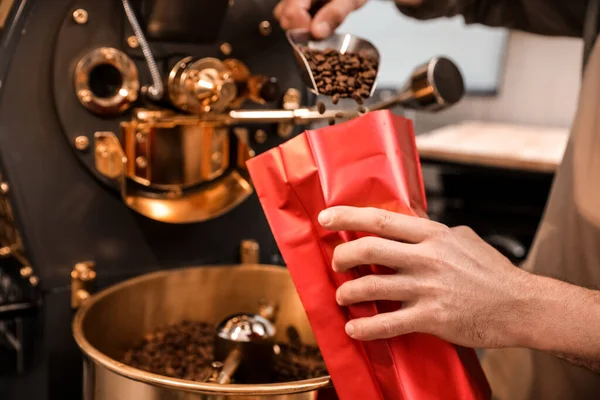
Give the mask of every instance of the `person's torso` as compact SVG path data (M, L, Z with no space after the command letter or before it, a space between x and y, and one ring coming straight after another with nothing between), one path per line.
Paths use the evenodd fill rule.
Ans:
M524 268L534 273L549 276L581 286L600 289L600 43L597 42L588 62L580 95L580 103L563 161L557 173L546 211ZM523 349L508 349L488 351L484 361L484 367L496 396L501 400L541 399L545 400L594 399L600 398L600 375L572 365L549 354Z

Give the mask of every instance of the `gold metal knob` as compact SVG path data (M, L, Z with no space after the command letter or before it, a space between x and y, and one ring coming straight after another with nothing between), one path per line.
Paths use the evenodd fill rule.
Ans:
M271 24L270 22L265 20L266 21L262 21L259 25L259 32L264 36L268 36L271 34L272 30Z
M137 37L132 35L127 38L127 43L130 48L134 48L134 49L139 47L139 43Z
M220 49L223 55L227 56L231 55L232 51L232 45L226 42L222 44L221 43Z
M82 9L78 9L74 11L72 15L74 20L77 24L86 24L88 21L88 13L86 10Z
M88 137L84 136L77 136L75 140L75 145L76 149L80 151L84 151L88 149L89 145L89 141Z
M33 271L31 267L29 266L25 266L21 268L20 273L21 277L26 278L28 278L32 276L33 275Z

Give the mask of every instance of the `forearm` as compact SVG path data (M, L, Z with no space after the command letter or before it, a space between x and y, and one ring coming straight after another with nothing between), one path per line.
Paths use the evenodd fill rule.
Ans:
M585 16L588 0L422 0L420 5L410 5L414 0L395 0L401 12L408 16L419 19L429 19L443 17L463 16L467 24L477 23L493 27L502 27L546 35L581 37L582 35Z
M516 311L512 319L515 323L515 345L530 348L551 353L572 363L586 368L596 372L600 372L600 291L590 290L549 278L531 275L528 293L524 295L522 308Z

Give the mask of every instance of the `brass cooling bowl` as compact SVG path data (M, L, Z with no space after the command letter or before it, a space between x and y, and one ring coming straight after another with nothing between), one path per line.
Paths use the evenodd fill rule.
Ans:
M222 385L177 379L142 371L119 362L125 351L133 344L155 329L184 320L203 321L216 324L229 315L240 312L255 312L262 298L279 306L276 341L286 342L285 333L287 327L292 326L297 330L302 342L315 345L315 340L305 313L289 274L284 267L246 264L234 266L204 266L157 272L131 279L108 288L89 298L81 307L74 318L73 329L74 338L84 355L84 400L147 399L207 400L212 399L270 399L287 400L316 399L318 390L331 386L329 376L283 383L247 385L241 384Z

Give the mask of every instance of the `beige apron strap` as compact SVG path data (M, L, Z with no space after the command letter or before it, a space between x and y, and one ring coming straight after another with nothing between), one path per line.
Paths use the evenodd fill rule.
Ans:
M486 350L482 360L482 366L490 384L493 390L493 399L500 400L530 400L530 396L532 379L532 364L530 351L526 349L504 349L500 350ZM515 374L515 368L519 368L519 374Z

